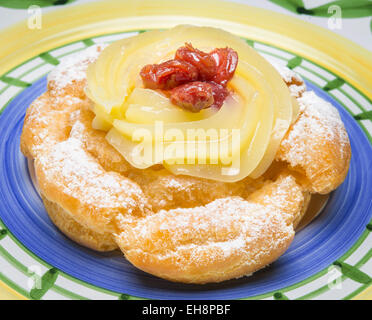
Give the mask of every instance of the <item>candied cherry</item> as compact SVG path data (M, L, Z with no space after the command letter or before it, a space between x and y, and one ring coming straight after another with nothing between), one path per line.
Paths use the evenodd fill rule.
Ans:
M214 98L214 102L211 106L211 107L215 107L219 109L220 109L223 104L224 100L226 99L229 94L229 92L227 88L219 84L213 82L209 82L212 88L213 98Z
M182 85L176 87L172 89L170 98L172 103L177 105L181 107L186 110L193 112L198 112L213 105L214 102L213 89L212 85L206 82L195 81Z
M185 46L179 48L175 54L175 59L169 60L160 64L149 64L142 68L140 75L146 88L157 90L161 90L166 96L170 97L172 103L179 106L184 109L193 112L198 112L203 109L211 107L221 108L225 99L230 94L226 87L228 82L233 76L238 63L238 53L229 47L215 49L209 53L206 53L193 47L190 43L186 43Z
M151 64L144 66L140 72L140 75L146 88L155 89L162 89L164 90L171 89L179 85L197 80L199 75L197 68L191 64L187 62L173 59L159 64Z
M230 48L220 48L213 50L210 54L214 59L216 63L217 67L216 73L211 80L216 83L226 86L227 83L233 76L238 63L238 55L236 51Z
M186 43L185 46L181 47L176 51L175 58L180 61L185 61L193 65L198 69L199 73L199 80L204 81L208 81L212 79L216 75L217 69L217 65L215 59L209 54L195 48L189 43Z

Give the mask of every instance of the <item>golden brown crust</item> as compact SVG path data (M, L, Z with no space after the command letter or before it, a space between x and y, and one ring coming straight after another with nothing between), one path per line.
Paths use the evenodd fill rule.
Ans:
M34 101L27 110L21 136L21 150L24 155L32 159L55 144L68 138L70 129L69 122L69 112L77 109L81 107L81 101L67 106L62 110L54 110L51 100L49 92L46 92Z
M78 121L81 124L74 134L76 135L76 138L83 142L85 148L99 163L106 171L112 171L124 174L128 172L131 166L129 164L114 147L107 143L105 138L106 132L93 129L91 125L95 114L88 109L80 109L79 112L71 113L70 119L71 125Z
M206 204L221 197L221 195L228 196L242 196L247 192L246 189L248 184L245 180L237 183L228 183L193 177L180 175L176 176L165 169L154 169L150 168L145 170L132 170L127 177L139 184L146 196L154 212L161 210L166 210L184 207L190 208Z
M286 170L280 174L275 183L269 180L261 187L252 193L247 198L248 201L256 202L262 205L275 207L283 212L289 212L293 217L293 227L296 228L296 227L305 213L311 197L310 193L306 192L297 182L295 178L291 174L289 170ZM282 183L285 180L290 181L286 184ZM279 183L282 188L277 188Z
M248 200L238 197L220 198L204 206L187 209L175 209L167 211L163 210L157 213L135 221L133 225L119 224L119 229L124 229L116 238L121 249L129 261L142 270L170 280L191 283L197 283L218 282L252 273L277 259L288 247L294 237L293 223L294 215L302 205L303 201L302 191L292 176L280 176L277 181L267 183L264 188L251 195Z
M337 111L333 106L317 96L312 92L306 92L298 100L301 108L300 115L287 133L282 142L276 158L289 164L291 169L299 173L299 180L305 189L313 193L327 194L339 186L344 180L348 171L351 155L351 151L349 139L343 124Z
M35 171L46 208L55 224L70 238L93 249L105 251L115 248L111 234L130 262L143 270L170 280L196 283L217 282L251 273L274 261L285 251L293 239L294 229L305 212L312 192L328 192L337 186L344 178L350 157L348 141L336 138L346 134L343 125L326 129L338 133L325 142L326 147L319 149L323 139L319 131L307 130L305 138L297 131L298 123L309 118L314 119L314 125L324 124L324 118L313 117L314 112L308 112L318 107L304 100L304 82L289 69L281 69L282 76L289 86L294 97L298 97L302 107L299 118L292 126L281 146L277 160L267 174L256 180L248 178L236 183L225 183L185 176L175 176L159 165L142 171L134 168L105 140L105 133L92 128L93 114L90 110L91 105L84 92L86 66L93 61L101 49L93 46L90 51L59 65L49 76L48 91L34 102L28 109L21 138L21 149L24 155L35 160ZM298 149L305 140L312 141L305 150L309 156L308 160L294 164L294 149ZM345 143L342 149L343 161L338 163L331 153L341 141Z
M303 201L301 210L294 215L294 217L293 226L296 232L302 219L305 215L309 206L310 202L312 198L311 194L308 192L303 192L304 201L303 199Z
M111 233L98 233L94 231L83 226L74 220L69 213L65 211L62 207L55 203L48 200L42 195L43 202L49 216L54 224L68 237L72 240L84 246L94 250L103 252L107 251L111 251L117 249L118 247Z
M98 232L114 232L115 228L112 222L116 215L121 213L133 216L142 216L145 211L146 200L141 190L137 184L115 172L106 172L95 158L84 149L81 141L71 136L68 139L51 147L49 152L37 156L35 160L35 171L41 192L51 201L57 203L69 212L73 213L76 221L89 228ZM71 130L77 128L76 123Z

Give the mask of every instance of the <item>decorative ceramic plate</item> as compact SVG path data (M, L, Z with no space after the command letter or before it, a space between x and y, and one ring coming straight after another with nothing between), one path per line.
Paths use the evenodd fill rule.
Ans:
M263 10L229 3L203 1L195 17L197 2L189 1L185 4L168 1L140 1L105 1L105 5L95 4L76 6L44 16L43 29L31 31L20 25L0 35L0 42L7 41L10 45L0 57L0 196L0 285L20 296L35 299L136 299L140 298L169 299L345 299L356 297L371 298L372 250L372 149L371 145L372 127L371 79L367 71L372 69L372 63L366 51L321 29L292 18ZM348 178L330 197L325 207L317 218L298 233L288 251L276 262L252 276L211 285L185 285L172 283L141 272L129 264L120 253L97 253L76 244L59 232L49 219L35 185L26 158L21 154L19 145L25 110L33 100L46 90L46 74L59 63L62 58L97 43L107 43L151 29L168 28L180 23L188 23L221 27L242 37L268 60L287 66L303 76L309 88L338 108L351 140L352 156ZM38 280L41 288L32 290L32 284ZM12 41L24 33L20 42Z

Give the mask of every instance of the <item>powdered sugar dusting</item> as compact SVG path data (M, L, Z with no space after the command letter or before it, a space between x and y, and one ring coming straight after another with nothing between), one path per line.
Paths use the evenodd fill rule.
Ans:
M289 150L285 156L287 161L293 166L301 165L312 160L313 154L308 152L307 147L312 141L305 143L304 139L311 136L311 139L319 139L325 141L337 141L339 144L340 155L342 159L345 157L344 146L349 143L348 137L342 121L336 108L316 95L314 92L306 92L298 100L300 106L301 114L296 123L295 123L282 143L283 146L287 146Z
M107 45L105 44L98 44L90 47L80 52L66 57L61 60L60 64L49 73L48 78L48 82L55 82L57 88L63 88L73 83L73 81L81 81L86 79L86 70L88 65L96 60L101 52Z
M278 72L288 87L292 96L297 98L301 96L306 90L306 86L303 80L300 75L296 73L287 67L278 64L270 61L270 62L273 66Z
M287 218L290 223L293 221L293 216L298 213L299 205L303 203L303 195L302 191L300 187L296 182L293 176L290 175L281 177L279 182L275 182L276 186L269 192L264 192L264 200L259 203L274 207L281 210L283 212L283 216L287 213Z
M115 173L104 171L94 158L83 149L82 142L74 137L82 124L77 121L73 127L71 137L67 140L57 144L48 153L37 158L38 165L41 165L47 182L57 186L67 195L77 199L84 204L96 207L113 208L120 208L127 209L129 214L137 205L137 197L141 195L141 190L135 184Z
M177 209L168 211L162 210L155 214L140 220L134 228L126 228L120 236L120 245L127 250L139 250L155 256L159 261L175 257L172 261L181 269L186 269L191 265L211 265L227 259L233 259L234 263L253 265L259 263L260 259L282 245L290 243L294 233L292 225L287 223L286 214L274 207L266 206L256 203L250 202L238 197L230 197L216 200L204 206L190 209Z

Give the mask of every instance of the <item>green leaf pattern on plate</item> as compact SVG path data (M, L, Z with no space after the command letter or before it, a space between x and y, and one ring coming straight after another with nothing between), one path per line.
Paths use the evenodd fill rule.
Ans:
M275 294L274 292L273 298L276 300L291 300L288 297L281 292L276 292Z
M301 64L303 59L302 58L297 56L298 57L295 57L288 61L287 66L288 68L293 69Z
M289 0L291 1L283 0L268 0L286 9L295 13L304 14L321 17L330 17L331 13L327 12L330 6L339 6L342 11L342 18L358 18L372 16L372 0L345 0L331 1L326 4L317 7L311 8L305 8L303 2L304 1Z
M323 90L328 91L340 88L345 82L344 80L340 78L337 78L333 80L328 82L323 88Z
M7 235L8 231L6 229L2 229L1 231L0 229L0 240L1 240Z
M0 5L2 7L10 8L15 9L28 9L31 5L36 5L40 7L45 7L57 5L62 5L70 3L76 1L74 0L1 0Z
M354 116L354 119L357 120L372 120L372 111L367 111L362 113L361 113ZM367 227L368 229L368 226Z
M17 87L21 87L25 88L31 86L31 83L26 82L16 78L14 78L7 76L2 76L1 78L0 76L0 80L10 85L17 86Z
M40 288L35 288L31 289L30 294L31 299L40 300L45 294L54 284L58 276L58 270L55 268L48 270L41 278L40 284Z
M368 276L368 275L357 268L348 264L344 262L337 261L333 263L333 264L341 268L341 271L343 275L357 282L364 284L372 284L372 278Z
M333 14L328 10L332 6L338 6L341 10L342 18L362 18L372 16L372 0L343 0L331 1L323 5L317 7L309 8L305 8L304 4L302 0L269 0L269 1L286 9L296 14L302 14L319 17L325 17L329 18ZM370 30L372 34L372 19L370 25Z
M304 4L302 0L268 0L294 13L299 13L299 10L304 9Z
M53 65L58 65L60 63L59 60L54 57L49 53L47 52L45 52L41 54L38 56L48 63L52 64Z

